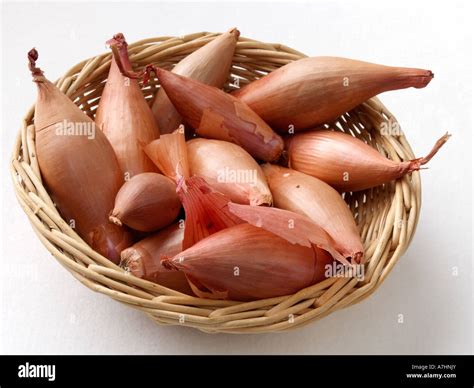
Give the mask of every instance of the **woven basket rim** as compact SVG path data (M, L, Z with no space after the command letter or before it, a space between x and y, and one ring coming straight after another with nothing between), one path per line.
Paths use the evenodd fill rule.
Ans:
M48 193L42 184L40 171L35 153L34 130L34 104L24 117L14 148L10 167L15 193L35 232L48 250L73 276L87 287L142 311L158 323L196 327L203 332L254 333L284 331L300 327L340 309L357 303L371 295L385 279L410 243L417 225L421 204L421 185L419 171L387 185L357 193L345 193L345 198L356 217L366 252L367 260L365 278L361 280L354 278L330 278L291 295L249 302L210 300L189 296L148 281L134 277L90 248L61 217ZM333 125L337 128L360 138L393 160L409 160L415 157L403 133L380 136L381 123L398 123L389 110L375 97L342 116ZM243 85L269 71L306 55L281 44L264 43L240 36L237 46L231 75L226 90L237 76ZM72 67L56 81L56 85L88 114L93 116L110 63L111 55L109 51L82 61ZM167 66L216 37L219 33L200 32L178 37L159 37L143 39L129 45L131 62L140 67L152 62ZM148 100L158 89L155 84L143 91Z

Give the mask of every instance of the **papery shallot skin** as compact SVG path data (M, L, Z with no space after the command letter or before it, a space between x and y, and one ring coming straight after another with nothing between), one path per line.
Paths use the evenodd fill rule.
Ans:
M341 255L336 248L336 243L328 233L325 228L319 225L306 215L287 210L274 207L258 207L233 203L229 203L228 208L230 212L249 224L270 232L292 244L296 244L307 247L314 247L322 249L326 251L335 259L345 265L351 265L346 257Z
M220 231L206 238L172 258L163 260L165 267L181 271L185 273L194 292L200 297L246 301L289 295L324 279L325 265L332 263L333 259L326 251L301 246L297 244L291 244L285 240L260 228L247 224L241 224Z
M240 34L236 28L234 28L218 36L211 41L192 53L188 55L175 66L172 71L173 73L188 77L208 85L219 88L223 87L228 78L236 45ZM182 122L181 116L175 108L167 96L164 90L160 88L152 105L152 111L162 134L167 134L173 132Z
M397 179L411 172L418 170L432 158L448 139L450 135L446 134L438 140L429 154L425 157L415 159L408 161L399 162L388 159L371 146L352 136L338 131L324 130L315 130L288 136L286 140L286 154L288 161L288 166L296 170L315 177L327 183L339 191L358 191L378 186Z
M325 229L335 242L335 247L342 256L353 262L364 262L364 250L359 231L348 205L337 191L326 183L316 178L294 170L271 164L261 166L273 195L275 207L288 210L296 213L308 216L315 223Z
M36 49L29 52L30 66L38 91L34 117L36 154L44 183L62 216L92 248L113 262L118 263L120 259L120 252L132 244L132 237L128 230L109 223L108 214L113 205L115 196L123 181L122 174L112 147L103 133L95 127L94 122L86 115L64 94L53 84L45 78L40 70L36 68L34 63L37 57Z
M177 185L177 193L184 207L186 217L183 244L183 250L192 246L204 238L221 230L234 226L243 222L240 218L231 213L228 206L230 199L225 195L215 190L202 178L197 176L186 179L182 178Z
M124 77L121 72L113 55L107 80L100 100L95 119L96 124L104 133L110 142L116 154L120 167L125 178L129 179L138 174L145 172L158 172L157 168L144 152L143 147L160 136L159 128L143 95L137 80ZM120 54L121 64L127 71L131 71L132 67L128 56L127 45L122 34L118 34L108 43L116 46Z
M183 76L178 75L162 69L155 68L158 78L167 95L183 118L185 122L195 129L196 133L202 137L232 142L239 145L255 158L264 161L273 161L279 158L283 149L283 140L256 114L243 102L223 91Z
M184 131L184 127L181 126L172 133L161 135L160 138L153 141L144 147L144 151L163 174L171 179L175 182L179 182L182 177L186 179L190 176L188 157Z
M178 222L143 239L121 252L121 266L135 276L161 285L168 288L187 294L192 295L192 292L184 274L178 271L170 271L161 265L162 255L173 256L182 251L182 242L184 235L184 229Z
M275 130L282 133L312 128L331 121L377 94L387 91L412 87L419 88L425 87L433 77L433 73L428 70L386 66L344 58L323 56L301 59L290 63L232 93L238 98L245 103L261 117Z

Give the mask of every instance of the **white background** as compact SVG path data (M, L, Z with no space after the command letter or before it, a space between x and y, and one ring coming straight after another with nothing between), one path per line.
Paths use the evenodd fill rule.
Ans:
M444 354L473 352L472 191L472 42L469 2L448 1L442 6L432 2L396 2L337 1L312 3L174 3L112 3L106 4L4 3L2 11L2 145L2 195L0 284L1 288L0 323L0 353L163 354L263 353L346 354ZM236 25L243 35L263 41L284 43L310 55L335 55L392 65L430 68L436 76L426 89L394 92L381 96L384 102L399 120L417 155L422 156L447 129L453 134L451 140L422 173L424 202L417 232L410 248L378 291L365 301L294 332L253 336L211 335L181 327L159 327L138 312L83 287L51 257L38 240L14 197L8 170L9 160L21 118L34 101L36 92L26 65L26 53L34 45L40 52L39 64L50 79L55 79L75 63L104 51L104 42L116 32L122 31L130 42L150 36L177 35L200 31L223 31ZM399 313L404 315L404 323L398 323ZM458 267L458 276L453 276L453 267Z

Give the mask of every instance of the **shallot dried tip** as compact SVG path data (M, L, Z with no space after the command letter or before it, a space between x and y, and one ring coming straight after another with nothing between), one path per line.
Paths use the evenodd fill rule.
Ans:
M451 136L447 131L445 135L444 135L439 139L437 141L433 147L429 154L424 157L418 158L410 161L410 167L408 171L409 172L420 170L422 166L428 163L436 154L440 149L448 140Z
M125 69L124 63L128 63L128 57L127 48L128 46L122 33L119 33L105 43L110 47L113 56L121 73L126 77L133 79L142 80L145 85L146 85L151 77L151 73L156 73L154 66L150 64L146 66L140 71L136 72L131 69Z
M35 77L35 82L37 76L43 76L44 73L40 68L36 67L36 60L38 59L39 55L36 49L32 48L28 53L29 69L34 77Z

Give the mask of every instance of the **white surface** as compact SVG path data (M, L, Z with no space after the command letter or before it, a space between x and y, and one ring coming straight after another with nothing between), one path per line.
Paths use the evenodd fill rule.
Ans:
M1 353L171 354L254 353L356 354L444 354L473 352L472 195L472 40L469 1L444 3L444 7L431 2L393 2L389 5L360 1L352 3L337 1L312 4L156 4L74 4L34 3L4 4L2 12L3 95L2 148L2 241L0 281L1 289ZM417 156L425 154L440 135L449 130L454 136L422 174L424 204L417 232L410 248L378 291L366 301L291 333L252 336L208 335L189 328L157 326L140 313L83 287L51 257L35 235L14 196L7 167L14 140L22 117L34 100L36 92L26 66L26 53L34 45L40 52L39 64L50 79L55 79L75 63L106 50L103 42L114 33L122 30L130 42L150 36L177 35L199 31L222 31L237 25L243 35L264 41L284 43L310 55L336 55L393 65L429 68L436 74L433 82L424 90L411 89L382 95L382 99L399 120ZM398 323L399 313L404 315L404 323ZM458 276L452 276L453 267L458 267Z

